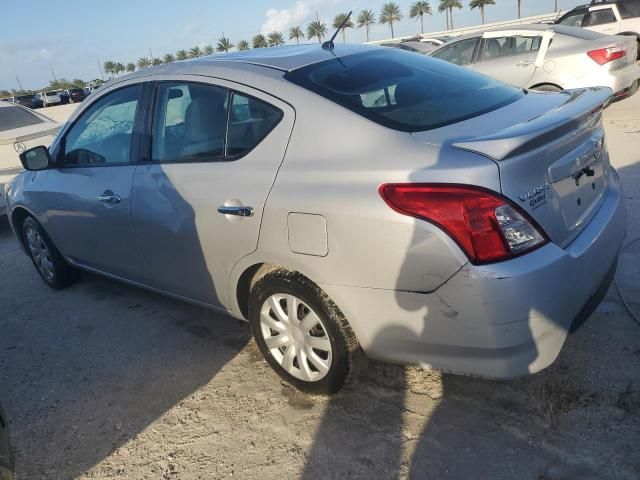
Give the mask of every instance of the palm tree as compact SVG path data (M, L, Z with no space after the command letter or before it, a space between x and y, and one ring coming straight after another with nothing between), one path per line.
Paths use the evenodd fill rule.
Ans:
M176 52L176 60L181 61L188 59L188 53L186 50L182 49Z
M279 32L275 31L268 34L267 39L269 47L279 46L284 44L285 42L283 34Z
M246 40L240 40L237 44L237 50L241 51L248 50L249 50L250 46L248 41Z
M482 24L486 23L485 22L485 10L484 10L487 5L495 5L495 1L493 0L471 0L469 4L470 9L472 9L479 8L480 10L482 20Z
M339 28L342 34L343 43L346 43L346 29L355 27L350 18L348 18L348 13L341 13L336 15L333 22L333 28L337 29Z
M439 12L445 12L446 10L447 16L447 29L454 29L453 22L453 8L463 9L462 3L458 0L440 0L440 4L438 8Z
M254 36L252 41L253 47L254 48L263 48L268 47L268 43L266 38L263 34L259 34L255 36Z
M366 41L369 42L369 34L371 25L376 24L376 17L374 13L370 10L362 10L359 14L357 20L357 24L359 28L365 27L366 31Z
M199 46L196 46L189 49L189 58L197 58L201 56L202 56L202 52Z
M219 52L224 52L228 53L230 49L234 48L234 44L232 44L228 37L226 37L224 33L223 31L222 37L218 40L217 44L216 49Z
M115 73L115 62L111 61L108 61L104 62L103 67L104 72L108 74L109 75L114 75Z
M383 5L379 18L379 23L388 24L390 27L392 38L394 37L393 23L400 21L403 17L399 6L393 2L389 2Z
M119 62L117 62L114 67L115 73L119 75L119 74L123 73L126 69L125 65Z
M175 61L175 57L171 54L165 54L163 58L163 62L167 64L171 63Z
M321 43L327 31L327 25L321 21L317 18L309 24L307 28L307 39L317 38L319 43Z
M138 59L137 63L138 69L143 69L148 67L151 65L151 61L149 58L145 57L142 57Z
M411 5L410 12L410 18L419 18L421 27L421 34L424 34L424 15L432 15L432 9L430 3L427 1L416 1Z
M298 26L294 26L296 27L291 27L289 33L289 40L296 40L297 44L300 44L300 39L304 39L304 33L302 29Z
M214 47L209 44L208 44L203 47L203 51L204 55L210 55L214 54Z
M136 68L135 64L133 63L128 63L126 66L126 71L130 73L134 72Z

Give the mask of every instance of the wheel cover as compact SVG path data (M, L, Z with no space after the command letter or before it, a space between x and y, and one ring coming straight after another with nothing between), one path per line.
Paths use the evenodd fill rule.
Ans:
M26 240L32 257L37 268L43 277L49 282L53 281L55 274L55 270L49 249L46 243L38 231L31 227L28 227L25 233Z
M329 371L332 363L332 347L325 327L320 318L310 307L297 297L289 294L276 294L269 297L264 303L261 309L260 320L261 332L266 345L272 356L284 370L297 379L310 382L318 381L325 377Z

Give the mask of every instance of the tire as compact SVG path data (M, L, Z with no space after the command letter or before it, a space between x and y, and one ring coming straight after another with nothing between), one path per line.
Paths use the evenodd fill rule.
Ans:
M547 92L559 92L563 90L559 87L554 85L548 84L537 86L531 89L533 90Z
M53 243L38 223L31 217L27 217L22 225L22 237L30 257L39 274L46 284L55 289L62 289L72 284L78 279L79 275L78 271L69 266L65 261Z
M339 309L322 290L301 274L282 269L278 269L268 273L257 282L251 290L249 301L249 319L255 340L266 361L284 380L300 390L311 393L329 394L337 392L347 383L361 361L363 355L354 333ZM297 308L293 328L289 326L289 311L292 304Z

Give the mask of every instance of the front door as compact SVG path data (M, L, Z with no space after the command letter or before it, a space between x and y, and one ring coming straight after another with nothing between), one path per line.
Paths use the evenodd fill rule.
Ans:
M236 262L256 249L264 204L283 158L294 120L293 110L286 104L263 93L220 80L215 84L207 77L190 77L157 83L148 163L139 165L135 173L132 217L136 238L150 270L153 285L159 289L212 305L226 305L228 301L228 278Z
M107 93L92 103L64 133L55 149L57 168L49 171L45 183L45 194L49 197L46 202L47 229L64 255L70 258L73 262L130 280L145 283L148 279L148 272L135 245L130 220L131 193L135 167L134 131L137 127L143 88L139 85L133 85Z

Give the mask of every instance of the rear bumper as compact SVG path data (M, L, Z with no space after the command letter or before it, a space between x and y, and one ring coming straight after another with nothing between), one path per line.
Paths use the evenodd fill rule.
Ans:
M614 93L614 97L621 98L625 98L633 94L637 90L636 86L640 77L640 64L634 63L617 70L608 71L600 69L593 73L579 79L576 87L602 86L611 88Z
M433 293L416 293L327 285L321 286L344 312L365 352L370 356L385 361L426 365L450 372L496 378L509 378L537 372L547 367L556 359L569 332L593 312L609 287L616 264L619 250L626 233L626 211L618 183L612 181L603 204L596 215L575 240L565 248L549 244L525 256L497 264L480 266L467 265Z

